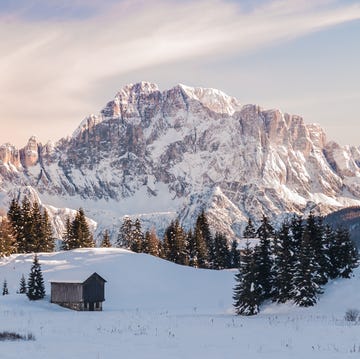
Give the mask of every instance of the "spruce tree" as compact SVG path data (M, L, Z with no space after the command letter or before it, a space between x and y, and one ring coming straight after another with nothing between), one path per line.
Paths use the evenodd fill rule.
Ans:
M244 230L243 234L243 238L251 239L252 238L256 238L256 230L252 222L251 218L248 218L248 222Z
M43 209L43 212L41 216L41 224L40 239L38 243L39 247L38 246L38 251L43 252L50 252L54 251L55 247L55 243L53 235L53 230L49 215L46 209Z
M284 303L292 297L293 287L294 263L293 255L291 252L291 240L290 235L289 226L285 221L282 225L280 230L276 237L274 245L274 257L275 255L273 272L274 274L272 295L273 301L280 303Z
M40 263L39 263L37 255L35 254L32 267L29 275L27 288L27 292L26 294L30 301L31 300L38 300L44 298L45 294L45 289L44 282L42 274L41 267Z
M10 254L16 253L16 239L14 235L14 231L12 226L10 222L7 218L8 217L4 217L0 223L0 257L7 256L12 255Z
M269 299L271 296L273 276L272 267L273 265L272 258L271 241L274 237L274 230L267 217L263 216L260 226L256 232L256 235L259 239L259 243L255 250L255 253L254 253L258 279L262 292L262 300Z
M4 295L8 295L9 293L6 278L3 283L2 293L3 297Z
M124 219L119 231L118 238L116 244L118 247L130 249L132 240L132 229L133 225L132 221L130 217L126 216Z
M22 229L22 223L21 208L18 200L14 198L11 201L9 209L7 213L7 216L10 222L16 242L16 246L17 250L19 253L23 253L23 249L21 245L19 249L18 243L21 243Z
M31 204L27 196L25 196L22 201L21 208L21 221L22 227L20 233L19 239L18 248L19 253L30 253L34 251L35 243L35 237L33 229L33 224Z
M256 265L254 260L253 251L251 250L249 242L247 240L246 245L241 257L241 263L238 272L235 276L236 284L234 288L233 297L236 314L249 316L257 314L259 312L259 308L261 301L261 289L257 280L256 269Z
M141 226L141 220L137 218L133 226L132 231L131 240L131 244L130 249L135 252L140 253L143 251L143 247L144 237Z
M167 254L167 259L176 263L186 265L189 263L189 260L187 252L187 243L186 241L187 237L186 233L180 224L178 219L174 220L176 221L172 221L165 231L164 240L164 244Z
M214 246L214 240L210 228L206 214L203 209L197 218L195 227L194 234L197 235L201 232L202 237L205 244L205 249L199 248L200 253L201 251L200 257L201 257L200 261L205 263L200 265L203 268L212 268L215 259ZM206 254L206 258L202 257Z
M19 294L26 294L27 290L27 287L25 278L23 274L22 275L20 281L19 290Z
M198 267L198 263L197 258L198 256L195 238L192 231L191 228L187 234L187 250L189 258L189 266L195 267L196 268Z
M234 239L231 244L230 255L230 264L231 268L239 268L240 264L240 250L236 247L238 247L238 244L236 240Z
M313 255L313 250L310 235L308 231L305 231L302 239L300 251L295 268L294 279L293 278L294 284L292 297L296 305L307 307L312 306L317 302L318 296L322 291L319 282L319 274L317 264Z
M61 250L69 250L73 248L76 248L75 241L72 236L71 223L70 217L67 217L65 223L65 229L63 234L63 238L61 248Z
M30 211L30 216L31 224L30 231L28 235L28 240L27 251L32 252L38 252L42 251L42 247L44 242L44 235L42 229L42 216L39 204L36 200L32 204Z
M210 264L208 260L209 259L209 255L208 248L205 238L201 229L201 226L197 225L196 226L193 234L196 252L195 259L198 268L213 268L214 263ZM211 256L213 261L214 261L214 252ZM214 248L213 244L211 245L212 251L214 251Z
M103 234L103 236L102 241L100 246L104 248L108 248L112 247L110 240L110 238L108 230L105 230Z
M350 238L349 231L343 228L339 228L336 232L336 237L338 251L337 256L338 254L338 268L339 276L343 278L350 278L351 273L352 273L354 268L357 267L359 258L358 252L356 248Z
M156 232L154 228L152 228L151 231L146 231L144 245L144 252L154 256L159 256L159 240L156 234Z
M230 268L231 265L230 260L230 253L227 242L227 238L222 233L218 232L215 235L213 243L214 257L213 268L216 269L221 269Z
M72 248L71 245L69 249L80 248L90 248L95 246L94 240L88 224L83 210L81 207L77 212L75 218L71 224L71 235L74 240Z

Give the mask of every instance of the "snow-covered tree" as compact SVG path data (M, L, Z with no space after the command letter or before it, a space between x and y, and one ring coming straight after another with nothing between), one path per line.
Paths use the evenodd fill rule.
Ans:
M26 294L27 290L27 287L25 278L23 274L22 275L20 280L19 289L19 294Z
M110 238L108 230L105 230L103 234L103 238L102 239L101 244L100 246L104 248L108 248L112 247L110 240Z
M132 229L133 225L132 221L130 217L126 216L124 219L119 231L118 238L116 244L118 247L130 249L131 245L132 237Z
M254 260L253 251L251 250L249 242L247 240L246 246L242 254L240 266L238 272L235 276L236 285L234 286L233 297L236 314L249 316L257 314L259 311L259 306L261 302L261 289L258 282L256 272L256 265Z
M43 277L40 264L37 257L36 253L33 260L33 264L31 268L28 280L26 296L31 300L38 300L44 298L45 294L45 289Z

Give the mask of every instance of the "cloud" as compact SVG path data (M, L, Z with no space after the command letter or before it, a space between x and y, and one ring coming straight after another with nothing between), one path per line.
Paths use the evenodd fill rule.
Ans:
M253 7L250 11L242 10L241 4L222 0L198 1L160 1L127 0L121 2L93 0L89 1L77 0L72 2L78 16L66 18L49 16L46 20L32 17L33 9L28 2L16 12L11 11L0 16L0 114L1 121L27 119L34 124L47 125L51 118L68 125L67 119L77 117L89 108L84 92L96 90L97 84L104 79L148 67L191 59L224 57L256 50L346 22L360 19L360 6L355 4L349 5L333 1L321 1L313 5L304 0L294 1L273 1ZM66 0L60 3L53 0L47 6L56 6L66 14L72 5ZM43 3L39 0L31 3L37 8ZM49 9L42 14L48 15Z

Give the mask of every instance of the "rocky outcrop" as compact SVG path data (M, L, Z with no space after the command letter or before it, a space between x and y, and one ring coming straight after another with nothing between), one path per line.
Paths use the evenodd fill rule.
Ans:
M134 85L128 85L118 92L99 114L87 117L76 130L72 137L63 139L53 146L49 145L43 146L32 137L24 149L18 151L10 146L3 146L0 152L2 167L3 186L7 191L15 186L29 185L36 189L41 196L56 203L62 198L68 204L82 199L84 207L97 208L93 215L101 223L105 212L114 207L122 215L130 212L145 215L156 212L179 214L184 223L191 223L201 208L206 207L212 217L211 221L232 236L240 234L243 221L249 216L257 219L263 214L273 217L289 212L299 212L317 210L324 214L336 208L360 204L360 150L354 147L342 147L333 142L327 143L325 134L319 126L306 124L301 117L282 113L278 110L265 110L255 105L241 105L239 101L217 90L196 88L179 85L161 92L155 84L142 82Z

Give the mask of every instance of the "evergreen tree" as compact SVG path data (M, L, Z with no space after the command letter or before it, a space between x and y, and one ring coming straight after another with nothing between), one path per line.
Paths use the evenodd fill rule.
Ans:
M3 288L2 293L3 297L4 295L8 295L9 293L6 278L3 283Z
M243 238L251 239L252 238L256 238L256 230L252 222L251 218L248 218L248 222L243 233Z
M30 211L30 216L31 226L29 229L27 244L27 252L40 252L42 248L43 243L45 240L44 235L42 229L42 216L39 204L36 200L32 204Z
M195 255L194 260L197 264L197 267L202 268L213 268L213 266L214 262L211 265L208 260L209 257L208 248L206 241L201 229L201 226L197 225L193 234L193 237L195 249ZM213 261L215 260L214 259L214 247L212 243L211 247L213 252L211 256Z
M234 239L231 244L230 255L230 262L231 268L239 268L240 264L240 250L236 247L238 247L238 244L236 240Z
M215 259L214 246L214 240L212 236L210 228L206 214L204 210L202 210L198 217L196 222L194 234L197 236L201 233L203 240L205 244L205 249L199 248L197 250L201 252L200 257L200 261L205 264L198 264L203 268L213 268L213 264ZM206 255L206 258L203 257ZM201 245L202 247L202 242Z
M38 242L38 251L41 252L50 252L54 251L55 247L55 243L53 235L53 230L49 216L49 215L46 209L43 209L43 212L41 216L41 221L40 234L39 232L40 239Z
M166 247L167 255L167 259L176 263L185 265L189 263L188 259L186 238L186 234L184 230L180 224L178 219L174 220L168 227L165 232L164 240L164 244Z
M27 293L26 292L27 296L30 300L36 300L44 298L45 294L45 288L40 263L39 263L37 255L35 254L28 280Z
M77 212L75 218L71 224L71 236L74 240L73 245L75 246L68 249L81 248L85 248L94 247L95 245L94 241L87 222L84 212L81 207Z
M261 302L261 289L257 280L256 269L256 265L254 259L253 252L250 247L248 240L242 255L240 266L238 272L235 276L236 285L235 286L233 296L236 314L241 315L256 315L259 311L259 306Z
M4 217L0 223L0 257L7 256L12 255L10 254L16 253L16 239L14 235L14 231L12 226L10 222L7 218L8 217Z
M294 261L293 259L294 257L291 251L291 239L290 235L289 226L285 221L282 225L280 230L276 237L274 247L274 256L275 254L273 273L274 273L273 288L272 296L274 301L281 303L283 303L290 299L291 299L293 290Z
M65 223L65 230L63 234L63 239L61 247L61 250L69 250L73 248L76 248L75 240L72 236L71 223L70 217L67 217Z
M272 260L271 241L274 237L274 230L267 217L263 216L260 226L256 232L256 235L259 239L259 244L256 248L254 253L258 279L262 292L262 298L263 300L271 298L272 284L273 278L272 267L273 265Z
M104 248L108 248L112 247L110 240L110 238L108 230L105 230L103 234L103 236L102 241L100 246Z
M305 230L303 237L297 263L296 264L294 276L294 285L292 297L296 305L307 307L314 305L317 301L318 294L321 294L321 288L319 284L317 265L314 259L312 245L309 232Z
M21 242L22 224L21 208L18 200L14 198L11 201L9 209L7 213L7 216L13 229L13 234L15 238L16 242L16 246L17 250L19 253L23 252L22 247L19 248L17 244Z
M154 256L158 256L160 255L159 248L159 240L156 234L156 232L154 228L152 228L151 231L147 231L145 235L144 248L144 252Z
M196 244L195 237L193 234L192 230L190 229L187 235L187 250L189 258L189 266L195 267L196 268L198 267L198 263L197 258L198 256Z
M338 268L339 276L343 278L349 278L354 268L357 267L359 258L358 252L351 240L348 230L343 228L339 228L336 232L336 239L338 251L337 256L338 254Z
M141 226L141 223L139 219L137 218L133 226L132 232L131 247L130 247L132 251L139 253L141 253L143 251L143 247L144 237Z
M20 281L19 289L19 293L22 294L26 294L27 290L26 281L24 275L22 274Z
M35 241L35 236L33 230L32 213L31 204L27 196L25 196L22 201L21 208L21 221L22 227L19 233L20 234L19 239L19 243L17 243L19 253L30 253L34 251Z
M214 241L213 249L214 251L214 257L213 268L215 269L219 269L230 268L231 265L230 260L230 253L227 242L227 238L222 233L218 232L215 234Z
M310 240L311 249L314 262L314 268L317 272L315 277L319 285L321 286L327 283L327 278L328 266L325 240L323 222L321 217L316 218L311 211L307 219L304 230L309 238Z
M338 248L338 244L337 237L334 231L329 224L324 227L324 240L326 245L327 259L328 265L326 274L328 278L333 279L339 276L339 272L340 264L338 253L340 252L340 248Z
M132 221L130 217L126 216L124 219L122 224L120 228L118 238L116 243L118 247L130 249L132 240L132 229L133 225Z

